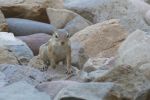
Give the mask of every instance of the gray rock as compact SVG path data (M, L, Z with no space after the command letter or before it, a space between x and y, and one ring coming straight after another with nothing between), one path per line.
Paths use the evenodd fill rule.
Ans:
M37 89L42 92L45 92L50 95L53 100L54 98L58 93L60 91L64 88L68 86L72 86L72 87L76 85L77 84L79 83L74 81L70 81L64 80L66 81L59 81L45 82L36 86Z
M11 64L21 64L23 65L28 63L29 61L33 56L33 54L31 50L25 43L18 39L16 39L12 33L2 32L0 32L0 48L1 52L0 59L1 59L0 61L1 65L2 63Z
M91 0L74 0L74 1L66 3L64 7L70 10L74 11L82 16L87 19L94 23L102 22L106 20L115 19L120 19L121 24L125 26L126 29L130 32L132 32L136 30L136 29L140 29L149 31L149 27L145 22L141 13L139 13L139 9L136 8L134 4L129 0ZM139 8L139 6L137 7ZM142 7L143 9L143 6Z
M24 81L20 81L22 82L17 82L5 87L1 88L0 91L0 96L1 100L51 100L50 96L47 95L47 94L40 92L34 88L35 87L29 84Z
M138 66L140 67L142 64L149 63L150 55L149 50L150 52L150 45L149 47L150 41L150 36L149 32L145 32L140 30L138 30L134 32L129 35L126 39L120 46L118 52L118 57L119 55L118 62L120 65L125 64L133 66L133 67Z
M37 33L46 33L52 35L55 30L55 26L54 28L52 25L45 23L34 21L25 19L15 18L7 18L6 20L8 24L8 28L9 32L15 33L13 34L16 36L20 36L31 35Z
M109 83L83 83L77 84L73 86L69 86L61 90L57 95L54 100L104 100L104 99L108 94L111 89L114 85L115 84L111 83L107 82ZM109 98L108 100L110 100Z
M9 82L7 83L10 84L18 81L23 80L33 85L36 85L40 83L51 79L46 73L41 72L38 70L27 66L13 65L5 64L1 64L0 67L0 71L4 73L6 77L5 80Z
M0 72L0 88L6 85L7 83L7 81L5 79L6 77L4 73Z

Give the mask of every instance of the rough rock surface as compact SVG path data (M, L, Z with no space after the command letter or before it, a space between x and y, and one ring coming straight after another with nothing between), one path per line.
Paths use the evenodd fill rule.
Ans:
M0 0L0 8L3 12L5 16L5 17L10 18L10 17L17 18L24 18L34 20L45 22L49 22L49 20L46 13L46 8L50 7L59 8L63 8L63 1L61 0Z
M9 83L7 84L11 84L22 80L27 82L33 85L36 85L42 82L47 81L51 79L46 73L43 73L36 69L32 68L28 66L13 65L7 64L0 64L0 71L5 74L5 80Z
M77 46L80 45L84 50L86 55L90 56L88 57L93 57L97 55L102 52L110 50L109 51L108 53L107 51L107 55L101 57L111 57L115 55L118 48L115 47L121 44L120 43L126 38L127 33L124 28L120 25L119 20L113 19L112 20L104 21L104 22L93 25L90 26L74 34L70 39L72 43L74 43L79 42ZM113 49L115 48L116 50ZM111 51L113 50L114 52Z
M71 36L75 33L79 31L92 24L92 23L85 19L79 15L71 11L64 9L60 9L48 8L47 10L47 14L48 14L50 21L51 19L51 24L55 26L57 28L65 28Z
M133 66L133 67L142 65L143 64L150 62L149 60L150 58L150 53L149 55L150 48L149 43L150 45L150 34L147 32L142 31L140 30L136 30L136 31L130 34L127 38L121 45L119 48L118 53L119 58L118 59L118 63L123 64L127 64Z
M27 64L32 57L33 57L33 54L29 47L23 42L20 40L15 38L13 34L11 33L4 32L0 32L0 48L1 52L0 57L1 60L0 61L1 65L2 63L11 64Z
M98 22L102 22L106 20L113 19L120 19L121 24L125 26L126 29L130 32L132 32L136 30L136 29L149 30L149 28L147 24L145 22L143 18L142 14L140 14L138 9L136 7L131 1L132 0L91 0L75 0L70 2L69 2L65 4L65 7L70 10L72 10L81 15L85 18L91 21L92 22L96 23ZM138 5L138 8L142 9L143 7L144 6L140 7Z
M45 93L39 92L37 89L33 88L35 87L29 84L24 81L19 81L21 82L17 82L8 86L4 87L0 89L0 96L1 100L51 100L50 96Z
M109 93L109 92L114 85L114 84L109 82L107 83L83 83L77 84L73 86L69 86L61 90L57 95L54 100L105 100L103 99L107 97L107 93ZM109 100L111 98L107 99Z
M79 83L75 81L69 81L65 80L67 81L57 81L47 82L37 85L36 87L39 91L44 92L45 92L50 95L50 96L53 100L54 98L58 93L59 91L68 86L72 86L73 87L77 84Z
M8 31L8 27L4 16L2 12L1 11L0 9L0 32L4 31Z
M135 100L136 96L137 96L141 93L140 92L147 90L149 90L150 89L150 85L149 83L150 81L145 77L143 73L140 72L142 71L138 71L140 70L131 66L125 65L120 65L122 66L118 66L114 68L110 71L104 75L100 77L96 77L98 78L94 80L97 82L114 82L120 86L121 88L117 87L119 86L113 88L111 92L115 96L118 98L127 98L124 100ZM141 97L141 100L146 100L148 99L144 99L144 95L142 99ZM149 92L147 92L149 91L145 92L145 94L149 94Z

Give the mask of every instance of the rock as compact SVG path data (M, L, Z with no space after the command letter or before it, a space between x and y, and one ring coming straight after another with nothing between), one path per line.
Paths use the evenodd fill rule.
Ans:
M145 16L145 20L148 25L150 25L150 10L146 12Z
M45 92L50 95L50 96L53 100L54 98L57 94L57 93L63 89L64 88L68 86L72 86L73 87L77 84L79 83L74 81L69 81L65 80L67 81L57 81L47 82L40 84L37 86L36 87L39 91L44 92Z
M149 53L150 49L149 45L150 43L150 34L148 32L144 32L140 30L136 30L136 31L130 34L127 38L121 45L119 48L118 53L118 63L119 61L120 65L125 64L130 65L134 67L137 66L141 66L142 64L149 63L150 61L149 62L150 57Z
M146 77L150 80L150 63L145 63L147 64L144 64L141 66L139 68Z
M71 42L71 48L72 52L71 50L72 65L77 67L78 69L82 69L83 67L83 66L88 59L90 57L86 54L85 53L85 49L84 51L82 44L81 46L80 42L76 41L72 41L74 42Z
M92 23L85 19L79 15L71 11L64 9L60 9L48 8L47 10L47 14L48 14L50 21L51 19L51 24L55 26L55 27L59 29L60 28L65 28L71 35L72 37L72 35L80 30L81 30L88 26L92 24Z
M135 100L136 96L143 91L146 90L150 89L150 85L149 83L150 81L146 78L145 78L144 74L139 71L139 69L131 66L125 65L120 65L122 66L118 66L114 68L103 76L99 77L100 78L95 79L95 82L114 82L119 85L118 86L113 88L111 91L111 95L112 94L117 98L127 98L124 100ZM142 98L139 100L148 100L143 98ZM123 100L121 99L115 99L118 100ZM146 94L149 92L144 93ZM119 86L121 87L118 87Z
M0 8L4 14L6 18L21 18L34 20L38 21L45 22L49 23L49 20L46 13L46 8L50 7L57 8L63 8L63 1L61 0L41 0L43 1L39 0L10 0L12 1L8 0L0 0Z
M8 31L8 27L4 16L2 12L1 11L0 9L0 32L4 31Z
M32 52L26 44L20 40L15 38L13 34L11 33L4 32L0 32L0 48L1 52L0 57L0 63L3 64L1 63L12 64L27 64L32 57L33 57L33 53Z
M7 81L5 79L6 77L4 73L0 72L0 88L5 86L7 83Z
M22 82L17 82L8 86L4 87L0 89L0 96L1 100L36 100L34 99L39 100L52 100L49 98L51 97L47 95L47 94L40 92L31 85L25 82L26 81L20 81Z
M47 34L43 33L39 33L35 34L26 36L17 36L17 38L23 41L29 46L32 51L33 51L34 55L37 55L39 52L39 47L43 44L47 42L49 41L47 40L49 40L51 36Z
M0 71L5 74L6 77L5 80L8 81L8 84L11 84L22 80L27 82L33 85L36 85L42 82L47 81L51 79L48 75L48 74L41 72L39 70L32 68L28 66L13 65L7 64L0 64Z
M82 16L87 19L94 23L102 22L106 20L115 19L120 19L121 24L125 26L125 28L131 32L135 31L136 29L149 30L149 26L147 25L143 19L143 17L139 12L139 11L136 7L131 1L132 0L91 0L76 0L66 3L65 4L65 8L70 10L74 11ZM142 7L141 10L143 7L142 5ZM138 7L139 9L139 6Z
M13 32L15 36L22 36L31 35L37 33L46 33L50 35L52 35L55 30L56 30L55 27L52 26L52 25L40 22L30 20L17 18L9 18L7 19L6 19L8 24L8 28L10 32Z
M115 58L113 57L109 58L105 58L93 57L94 58L89 58L87 62L84 64L83 69L84 71L89 73L90 72L95 71L99 69L103 69L105 66L105 70L106 69L113 66L115 62Z
M109 82L107 83L83 83L77 84L73 86L69 86L61 90L57 95L54 100L112 100L112 99L108 98L110 99L104 99L109 96L108 95L108 94L111 89L112 87L113 89L114 84ZM118 99L114 99L113 100L117 100Z
M5 64L3 63L10 64L27 64L29 61L33 56L32 52L25 43L18 40L10 33L1 32L0 35L0 53L1 51L0 58L0 64Z
M116 48L126 37L127 33L124 28L120 25L119 20L115 19L111 19L113 20L109 20L102 23L97 23L99 24L92 25L74 34L70 39L72 43L78 43L77 47L79 44L84 50L86 55L88 55L90 57L94 57L100 53L107 51L107 55L106 53L105 56L100 56L103 57L111 57L115 55L118 48ZM116 52L112 52L112 50L114 51ZM113 49L115 48L116 50ZM109 51L111 52L108 52Z

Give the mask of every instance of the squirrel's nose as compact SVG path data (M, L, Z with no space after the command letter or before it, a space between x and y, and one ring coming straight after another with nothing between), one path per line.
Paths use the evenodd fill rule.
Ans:
M64 42L61 42L61 45L64 45Z

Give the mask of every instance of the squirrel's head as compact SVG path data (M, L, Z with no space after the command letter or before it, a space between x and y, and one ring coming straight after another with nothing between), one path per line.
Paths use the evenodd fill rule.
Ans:
M70 36L68 32L66 30L62 29L58 29L58 30L54 32L53 37L53 38L58 44L63 46L64 45L68 44L68 43Z

